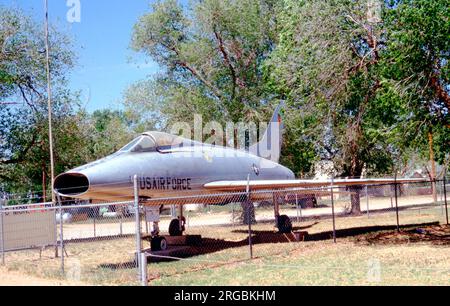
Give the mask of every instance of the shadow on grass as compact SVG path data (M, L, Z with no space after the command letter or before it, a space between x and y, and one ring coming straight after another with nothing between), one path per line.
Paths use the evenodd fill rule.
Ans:
M224 250L248 246L249 244L248 238L238 241L229 241L222 239L202 238L202 245L185 247L172 247L165 251L153 252L149 253L161 257L148 257L149 262L161 262L176 261L180 259L184 259L196 256L210 254ZM280 243L288 243L296 241L294 234L282 234L271 231L262 231L254 230L252 233L252 245ZM339 238L353 237L361 235L386 231L394 231L397 229L396 225L388 225L384 226L371 226L342 229L336 230L336 237ZM303 241L321 241L333 239L333 231L326 231L318 233L310 234L305 234ZM115 270L120 269L130 268L135 266L134 260L133 262L114 264L103 264L99 267ZM400 225L400 229L405 230L420 227L434 226L439 225L439 221L427 223ZM320 222L316 222L308 226L293 228L294 232L308 229ZM245 230L234 230L233 233L249 233Z

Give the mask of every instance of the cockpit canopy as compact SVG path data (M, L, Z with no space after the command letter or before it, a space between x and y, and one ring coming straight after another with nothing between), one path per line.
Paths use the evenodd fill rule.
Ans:
M119 152L152 152L187 146L191 146L195 143L193 141L177 136L161 132L146 132L141 135L119 150Z

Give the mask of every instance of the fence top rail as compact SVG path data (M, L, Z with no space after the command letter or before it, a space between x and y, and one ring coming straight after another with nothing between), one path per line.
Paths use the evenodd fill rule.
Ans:
M47 202L43 203L39 203L27 204L7 205L0 205L0 207L4 210L9 210L28 209L32 209L34 208L43 209L51 207L53 207L56 205L52 202Z
M6 207L19 206L26 206L30 207L37 206L49 205L53 205L56 203L52 202L43 202L39 203L35 203L19 204L10 206L6 206Z
M0 213L2 214L19 213L32 212L36 212L53 211L58 209L58 207L56 206L53 206L49 207L31 208L13 208L11 207L6 209L4 206L3 209L0 209Z
M60 205L46 206L39 207L39 205L35 205L31 207L27 207L27 205L17 205L15 206L4 206L0 209L0 213L9 213L14 212L18 213L22 212L45 211L51 211L60 209ZM134 203L131 201L124 201L122 202L101 203L97 204L87 204L73 205L61 206L62 210L67 209L88 208L94 208L99 207L110 206L129 205Z

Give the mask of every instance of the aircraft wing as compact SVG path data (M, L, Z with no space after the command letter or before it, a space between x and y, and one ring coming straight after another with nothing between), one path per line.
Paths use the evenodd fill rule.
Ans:
M312 188L336 186L367 185L393 184L394 183L410 183L427 182L427 179L416 179L400 178L396 179L392 178L378 178L376 179L336 179L332 181L330 179L322 180L254 180L246 181L248 180L230 181L221 181L211 182L204 185L204 188L213 191L245 191L248 184L250 189L251 190L269 190L274 189L299 188Z

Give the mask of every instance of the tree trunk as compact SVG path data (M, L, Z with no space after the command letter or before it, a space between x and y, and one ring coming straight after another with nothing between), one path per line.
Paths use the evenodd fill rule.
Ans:
M352 192L351 197L350 195L351 201L351 212L349 212L353 215L359 215L361 214L360 201L360 195L362 188L362 186L350 186L349 189L350 192Z

